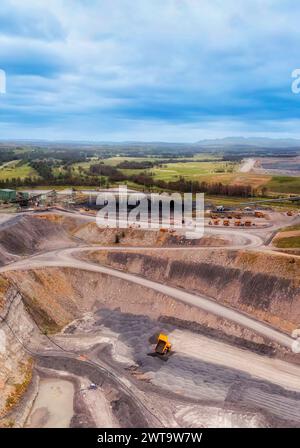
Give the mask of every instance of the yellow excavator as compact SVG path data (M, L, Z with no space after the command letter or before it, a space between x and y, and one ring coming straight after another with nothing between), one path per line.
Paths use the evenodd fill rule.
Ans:
M166 355L170 352L171 348L171 344L168 339L168 336L162 333L161 332L158 336L157 340L157 344L155 348L155 353L159 355Z

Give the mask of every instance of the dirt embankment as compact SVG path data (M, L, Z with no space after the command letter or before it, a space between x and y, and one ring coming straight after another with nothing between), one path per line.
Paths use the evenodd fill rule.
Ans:
M18 257L15 257L7 252L2 246L0 243L0 266L2 266L11 262L13 261Z
M222 237L214 236L204 237L198 240L187 240L183 236L171 234L164 231L145 231L141 229L128 228L123 230L119 229L99 228L95 222L87 222L83 218L56 214L35 214L37 215L16 216L6 222L0 226L0 266L15 260L20 256L28 256L40 251L47 251L60 248L73 246L79 243L96 244L100 244L106 246L112 245L139 246L185 246L196 245L209 246L213 245L218 246L226 246L229 242Z
M104 310L117 310L122 313L145 316L161 323L162 327L167 324L177 328L185 328L224 340L235 345L269 355L273 355L272 344L248 330L159 293L135 284L103 274L68 268L47 268L25 271L11 271L1 276L4 287L2 315L7 317L10 326L21 341L31 347L39 347L41 334L55 333L75 319L81 319L86 312ZM1 410L7 412L7 404L19 399L26 390L30 381L31 368L29 356L4 322L0 329L5 332L6 341L5 352L0 358L2 389ZM162 279L162 271L166 270L172 281L180 282L181 277L174 268L172 272L166 252L164 257L144 258L127 259L127 268L142 271ZM189 260L194 263L199 254L194 254L195 260ZM244 259L245 266L251 261ZM106 258L110 258L111 254L106 252ZM111 258L110 263L117 263ZM132 254L134 257L141 254Z
M106 245L112 245L116 243L116 235L118 240L118 244L130 246L175 246L180 245L187 246L194 245L209 246L213 245L220 246L225 246L229 243L225 238L214 236L205 237L193 240L185 239L184 236L173 234L163 230L157 231L147 231L133 228L123 229L100 228L94 223L89 223L76 230L74 235L88 243L94 243Z
M0 239L1 243L0 254L0 265L4 265L7 261L11 261L18 256L27 256L41 250L49 250L72 245L74 243L65 228L58 223L40 219L34 216L29 215L27 216L17 216L0 227Z
M290 334L292 330L299 327L300 321L300 260L292 256L257 252L216 250L206 250L192 253L184 251L173 253L167 251L156 253L150 250L146 253L126 252L93 251L89 255L89 260L133 273L138 274L154 280L193 291L202 293L214 298L219 302L226 304L245 312L271 324L275 327Z
M0 426L13 426L27 416L31 398L24 399L29 394L32 387L33 362L31 356L34 360L39 359L39 365L44 365L37 354L50 342L45 335L58 332L63 326L77 318L81 318L84 312L101 308L112 309L119 308L140 314L147 313L148 302L153 304L155 300L151 291L139 291L136 299L128 303L128 298L134 295L134 285L128 285L114 280L107 276L100 276L96 274L78 270L54 268L23 272L11 272L4 276L0 276L3 287L1 317L6 320L0 323ZM117 416L124 411L117 406L124 406L128 408L127 398L116 390L112 402L117 408L113 408L113 413ZM50 357L48 366L52 369L55 364L55 358ZM130 427L138 423L137 419L133 413ZM63 369L57 359L57 370ZM145 428L146 420L139 424ZM158 309L154 313L157 317L160 313ZM136 408L132 403L130 412ZM65 365L72 360L66 358ZM103 380L98 383L102 388ZM138 299L143 296L143 300Z
M152 319L171 322L177 326L181 326L192 329L194 324L196 330L211 335L211 330L215 328L214 337L219 336L234 343L250 348L248 342L270 346L270 342L246 329L189 305L177 301L170 297L141 286L103 274L68 268L48 268L26 271L13 271L5 274L5 278L16 286L21 293L27 310L31 317L38 325L42 332L53 333L57 332L70 322L81 317L84 313L101 309L118 309L122 312L152 317ZM152 266L154 271L163 265L154 260ZM152 269L148 259L147 270Z
M225 246L229 244L229 239L219 236L204 236L203 238L191 240L186 238L182 235L174 233L170 233L164 229L160 230L146 230L130 227L125 229L98 227L95 222L87 222L82 218L78 217L53 214L35 215L41 220L59 225L71 238L75 238L89 244L100 244L106 246L111 246L115 244L130 246L189 246L193 245L210 246Z
M26 346L38 334L38 330L25 310L21 295L16 288L7 282L5 294L2 298L0 329L0 426L6 425L10 426L14 423L10 413L27 390L32 380L33 362L30 354L24 348L23 344ZM5 279L1 279L2 284Z

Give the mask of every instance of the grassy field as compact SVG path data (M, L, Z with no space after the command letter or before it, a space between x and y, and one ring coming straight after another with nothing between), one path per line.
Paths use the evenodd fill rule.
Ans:
M271 180L271 176L249 173L238 173L238 164L234 162L225 162L218 159L209 162L201 161L201 159L208 159L207 155L195 156L193 162L185 162L178 160L178 162L165 164L145 170L141 169L121 169L123 173L129 176L143 172L151 173L156 180L174 181L181 177L190 180L212 183L213 182L219 182L226 184L246 185L250 184L255 188L261 187ZM116 166L121 162L125 160L131 160L127 157L113 157L104 161L104 163L112 166ZM133 161L149 161L155 159L147 158L137 158Z
M218 161L214 162L191 162L183 163L181 162L163 165L162 167L155 167L146 171L153 174L154 179L169 181L178 180L179 177L184 177L185 179L208 183L217 182L230 185L249 185L259 190L265 186L270 193L281 194L281 193L292 194L300 194L300 177L278 176L273 177L267 174L245 173L238 172L236 165L223 162ZM128 175L137 174L140 170L129 170L127 169L122 171Z
M283 238L281 238L275 241L274 244L279 248L300 248L300 235L296 236L294 236Z
M185 163L181 162L167 164L160 167L156 167L150 170L153 174L155 179L158 179L168 181L175 180L180 177L184 177L189 180L199 180L200 176L211 176L217 174L225 174L232 173L237 165L231 163L215 161L217 162L206 162L196 161L194 162L189 162Z
M13 160L1 166L0 167L0 180L3 180L15 178L19 178L23 179L27 177L34 176L38 176L37 172L28 164L26 163L21 164L19 160Z
M157 160L157 158L153 157L129 157L115 156L117 157L112 157L101 160L105 163L103 164L109 165L115 167L122 162L126 161L131 162L144 162L146 161L151 162ZM137 172L140 170L133 170Z
M246 185L250 184L252 187L260 189L265 186L269 192L274 193L300 194L300 177L282 176L273 176L268 174L242 173L238 172L238 163L234 162L224 162L217 156L212 156L207 155L197 155L193 157L193 161L186 163L179 159L178 162L165 164L146 170L125 169L121 170L127 175L133 175L145 171L153 174L155 180L160 180L171 181L176 180L181 176L189 180L194 180L208 182L220 182L224 184ZM104 163L112 166L116 166L124 160L145 161L152 161L157 159L148 157L131 159L127 157L113 157L104 160ZM206 162L201 160L208 158L211 159L215 158L215 161Z
M80 170L81 168L86 171L88 170L91 164L94 164L99 162L99 159L97 158L89 160L85 162L83 162L75 163L71 165L71 169L74 174L80 174ZM60 173L65 174L66 172L66 170L62 164L61 166L59 166L52 168L52 173L56 176L58 176Z
M290 226L282 228L281 228L275 238L274 237L273 243L276 247L281 248L300 248L300 226L299 224L297 225Z
M270 193L281 194L279 193L295 194L300 193L300 177L280 176L272 176L267 174L245 173L238 172L239 163L222 161L218 155L199 154L193 157L193 161L185 162L179 158L177 162L165 164L148 169L120 169L124 174L129 176L138 174L142 172L151 173L156 180L175 181L182 177L188 180L211 183L216 182L231 185L249 185L259 190L263 187L266 187ZM114 167L124 161L144 162L145 161L155 161L159 158L151 157L138 157L134 158L126 157L117 156L101 160L105 164ZM87 171L92 163L100 163L100 159L95 158L86 162L76 163L71 166L74 173L79 173L79 167ZM53 169L56 176L63 171L63 167ZM208 162L202 160L209 159L215 159Z
M229 185L250 185L260 192L263 187L267 187L267 194L271 196L290 194L300 194L300 177L282 176L273 176L268 174L242 173L238 171L240 165L236 162L227 162L222 160L220 155L204 154L200 154L192 157L180 158L176 159L175 163L168 163L146 169L122 169L121 171L128 176L135 175L145 171L153 176L155 180L175 181L182 177L188 180L211 183L218 182ZM107 165L115 167L124 161L135 162L156 161L160 159L156 157L124 157L116 156L105 159L101 159L97 157L92 158L80 163L72 163L71 168L74 175L80 175L82 170L88 172L90 164L102 162ZM0 181L8 179L38 176L37 172L30 167L28 163L24 163L18 160L13 160L0 166ZM63 165L53 168L53 173L56 177L60 174L67 174ZM187 159L192 161L184 162ZM19 152L23 152L20 148Z
M280 176L273 176L269 182L267 182L266 187L271 191L283 193L285 193L300 194L300 177Z
M91 165L94 164L99 163L100 161L100 159L96 158L91 158L91 159L85 162L81 162L72 164L72 170L76 171L74 172L79 172L80 167L81 168L85 170L88 170Z

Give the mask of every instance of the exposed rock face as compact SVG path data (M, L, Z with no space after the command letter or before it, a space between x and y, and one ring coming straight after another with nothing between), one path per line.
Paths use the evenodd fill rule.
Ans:
M2 266L12 261L17 257L15 257L11 254L7 253L7 252L0 244L0 266Z
M148 278L184 288L190 291L197 291L212 297L221 302L237 308L262 319L289 333L300 324L300 260L292 256L238 251L212 250L204 250L192 253L184 252L176 253L176 259L172 258L172 253L166 251L158 253L150 250L145 254L130 252L94 252L89 255L90 259L121 269L144 276Z
M103 274L67 268L49 268L26 271L28 272L11 272L6 274L6 278L14 283L20 290L29 313L40 328L42 332L56 332L73 320L81 317L83 313L100 309L118 309L122 312L148 316L154 319L173 318L179 318L186 323L191 322L202 324L204 328L215 328L226 334L260 344L270 343L260 336L253 333L249 330L193 307L178 301L170 297L126 281Z
M270 347L269 342L248 330L146 288L103 274L68 268L48 268L25 271L12 271L0 276L0 408L0 416L10 415L9 411L25 391L31 379L32 363L28 347L38 346L42 333L55 333L75 319L80 319L85 312L101 309L118 309L124 313L147 316L179 326L190 323L191 329L217 336L226 334L228 341L238 341L244 347ZM300 325L300 260L292 256L217 249L174 253L165 249L158 253L149 249L146 253L101 251L89 254L91 260L189 290L206 294L225 304L259 318L288 333ZM74 237L89 242L114 242L115 230L99 229L92 225L59 216L17 217L13 226L5 225L0 227L0 264L19 256L31 254L42 249L49 250L55 247L75 245ZM121 239L121 245L132 241L137 245L156 244L160 246L179 242L170 241L170 234L148 233L150 239L141 240L139 231L131 228Z
M21 256L27 256L42 250L46 251L58 248L69 247L78 243L79 241L87 243L96 243L109 246L116 244L116 235L118 235L120 245L141 246L177 246L198 245L207 246L211 245L224 246L229 242L223 238L214 236L205 237L199 240L187 240L183 237L179 236L173 236L167 232L153 231L146 231L134 228L129 228L124 230L109 228L99 228L95 222L87 222L80 218L69 217L64 215L48 214L21 216L14 217L0 226L0 266Z
M26 387L29 376L30 357L22 345L33 347L39 341L42 333L56 332L75 319L80 319L85 312L101 309L118 309L123 313L147 316L178 325L176 319L180 318L180 325L198 323L197 331L216 330L216 335L230 335L232 341L237 341L244 347L256 346L258 350L270 346L269 342L248 330L212 315L141 286L102 274L68 268L47 268L25 271L11 271L0 277L3 287L1 314L13 330L15 336L4 322L0 324L0 343L1 389L0 411L2 415L9 410L7 406L9 396L14 398L19 385ZM279 327L293 324L292 306L299 312L299 279L295 272L297 262L289 264L289 256L280 268L281 276L269 266L265 266L264 272L260 265L261 259L255 261L246 253L232 252L210 255L209 263L205 260L204 252L189 254L190 259L186 260L184 255L176 255L177 260L172 260L170 253L165 252L160 255L149 252L145 255L140 253L110 252L102 251L90 255L93 259L152 278L192 290L208 293L216 298L255 315L260 314ZM279 316L284 306L279 298L284 291L291 304L284 320ZM263 297L265 280L268 282L268 301L261 303L254 300L259 292ZM258 282L255 294L250 294ZM244 284L247 279L249 283L247 289ZM237 268L236 263L240 263L241 269ZM280 296L275 295L278 288ZM212 269L211 265L216 266L216 270Z
M29 216L17 216L3 224L0 228L0 239L1 243L0 252L0 265L2 265L16 256L23 256L32 254L41 249L51 249L57 247L69 246L72 245L72 241L66 230L58 223L40 219L38 217L27 215Z
M227 245L229 242L226 238L217 236L207 236L200 239L189 240L182 235L173 235L164 230L158 231L155 230L147 231L136 228L119 229L109 228L100 228L93 222L84 224L77 225L77 227L72 229L72 233L75 237L92 244L96 243L109 246L115 244L116 235L118 235L120 245L135 246L182 246L211 246L213 245L222 247ZM67 222L65 219L63 226L67 226Z
M5 303L1 310L1 315L3 319L0 323L0 397L0 418L9 413L18 400L26 390L31 380L32 368L32 360L29 353L25 350L23 344L26 346L30 341L36 331L35 327L25 310L20 293L14 287L10 287L6 294Z

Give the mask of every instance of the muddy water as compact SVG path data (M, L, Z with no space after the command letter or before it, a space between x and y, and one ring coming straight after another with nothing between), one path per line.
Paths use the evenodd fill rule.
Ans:
M64 428L69 427L71 419L73 415L73 408L74 388L73 384L69 381L58 379L44 379L40 381L38 394L27 422L26 427L43 428Z

